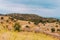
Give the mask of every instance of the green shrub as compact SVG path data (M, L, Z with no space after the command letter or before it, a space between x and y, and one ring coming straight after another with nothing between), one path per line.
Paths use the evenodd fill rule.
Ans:
M34 22L35 25L38 25L38 22Z
M17 32L21 31L20 28L22 27L18 24L20 23L15 23L14 27L14 31L19 31Z

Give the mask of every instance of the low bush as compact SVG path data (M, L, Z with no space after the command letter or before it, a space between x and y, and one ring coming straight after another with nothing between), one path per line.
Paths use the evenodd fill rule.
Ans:
M18 24L20 23L15 23L14 27L14 31L18 31L19 33L21 26Z
M55 32L55 28L51 28L51 32Z

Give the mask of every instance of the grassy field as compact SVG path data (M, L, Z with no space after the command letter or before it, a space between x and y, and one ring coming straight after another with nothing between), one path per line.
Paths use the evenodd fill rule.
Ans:
M3 31L0 31L0 40L59 40L59 39L52 37L52 36L40 33L28 32L15 32L5 31L1 30Z

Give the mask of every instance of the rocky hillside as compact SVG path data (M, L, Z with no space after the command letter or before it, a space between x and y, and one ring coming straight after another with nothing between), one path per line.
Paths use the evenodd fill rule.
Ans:
M22 14L16 13L12 13L10 14L6 14L6 16L10 16L14 18L19 20L30 21L35 22L35 24L37 24L41 22L42 23L47 23L45 22L51 23L56 22L60 22L60 20L55 18L46 18L39 16L35 14Z
M56 32L57 33L56 35L60 37L60 35L57 35L59 34L60 34L60 20L55 18L46 18L33 14L21 14L15 13L13 14L3 14L5 15L1 14L0 17L0 31L3 30L17 31L22 31L35 32L43 32L47 34L54 35L54 37Z

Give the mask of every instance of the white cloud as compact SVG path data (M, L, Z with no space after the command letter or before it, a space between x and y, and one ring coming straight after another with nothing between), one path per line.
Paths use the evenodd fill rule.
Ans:
M58 16L59 14L58 12L60 12L59 10L60 10L60 5L57 6L56 8L53 9L44 8L41 5L40 7L37 7L37 6L32 6L32 5L25 5L25 4L15 4L15 3L11 3L12 2L6 1L6 0L0 0L0 10L2 10L2 12L0 11L0 13L14 13L15 12L15 13L35 13L42 16ZM59 0L58 1L55 0L56 1L56 6L57 4L60 4L59 2L60 2ZM56 13L57 13L57 14ZM57 14L58 14L58 15Z

